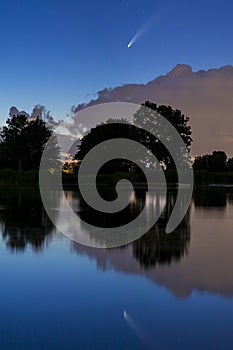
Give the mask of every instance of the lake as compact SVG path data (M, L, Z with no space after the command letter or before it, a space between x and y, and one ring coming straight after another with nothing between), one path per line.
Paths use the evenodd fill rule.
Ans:
M0 348L9 350L82 349L212 349L233 349L233 192L229 189L208 189L195 191L189 211L179 227L171 234L165 234L164 230L175 199L175 192L169 191L164 212L155 227L138 240L124 247L108 249L91 248L71 241L59 232L50 221L43 208L39 193L32 189L9 189L0 189L0 268L1 272L0 293ZM72 190L66 190L65 195L79 216L90 222L109 227L117 222L123 223L138 214L142 206L153 202L153 194L149 199L145 191L135 191L131 206L120 216L103 216L93 211L83 203L78 193Z

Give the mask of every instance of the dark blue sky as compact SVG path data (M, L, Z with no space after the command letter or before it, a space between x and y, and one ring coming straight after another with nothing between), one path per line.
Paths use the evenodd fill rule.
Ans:
M52 113L56 119L64 118L72 105L87 101L95 96L98 90L130 82L143 83L153 79L158 75L166 73L178 63L189 63L194 70L211 68L233 63L232 39L233 35L233 4L229 1L185 1L119 0L115 1L75 0L0 0L0 115L2 122L6 117L10 106L14 105L21 109L30 111L35 104L44 104ZM146 30L130 49L126 48L129 41L148 19L150 23Z

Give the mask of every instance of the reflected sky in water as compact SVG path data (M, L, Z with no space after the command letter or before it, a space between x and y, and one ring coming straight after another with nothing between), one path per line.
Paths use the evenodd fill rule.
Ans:
M130 205L121 216L99 215L84 204L78 194L72 191L67 191L66 196L78 214L83 218L107 226L119 221L124 222L138 214L143 206L151 205L155 207L166 202L165 209L158 223L148 233L132 244L116 249L98 249L85 247L67 239L54 228L43 209L39 194L31 189L0 189L0 267L1 271L0 304L0 340L2 349L128 349L206 349L233 348L232 326L233 322L233 279L232 275L233 259L232 249L233 243L233 192L214 189L195 192L190 209L183 221L171 236L163 232L176 197L176 192L169 192L167 198L149 197L142 191L135 192Z

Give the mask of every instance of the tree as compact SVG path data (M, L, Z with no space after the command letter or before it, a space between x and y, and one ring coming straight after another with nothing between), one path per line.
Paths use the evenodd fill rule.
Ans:
M1 133L1 142L2 156L5 161L4 167L22 170L22 161L23 155L26 150L24 152L25 138L25 130L27 126L27 119L25 115L20 115L18 116L12 115L12 117L7 120L6 123L9 126L4 126Z
M193 165L193 169L196 170L205 170L209 171L210 169L210 161L211 155L209 154L205 154L207 155L197 156L195 159Z
M39 118L29 121L25 115L14 115L6 121L7 126L3 127L1 132L0 151L0 157L2 161L1 167L14 169L17 170L25 170L38 169L40 164L41 157L45 146L48 140L53 139L50 143L52 159L51 160L54 165L57 164L59 153L59 148L57 145L55 136L53 136L52 132L47 126L45 122Z
M233 171L233 158L232 157L228 159L227 162L227 170L229 171Z
M223 151L214 151L210 159L210 171L217 172L222 172L226 171L227 160L227 156L225 152Z
M196 157L196 158L193 165L194 170L202 170L214 172L223 172L227 170L227 156L225 152L223 151L215 151L211 154L212 155L208 154L201 156Z
M114 119L110 119L94 128L82 138L81 143L78 147L78 151L73 158L76 160L83 160L86 154L94 147L98 144L107 140L115 138L129 138L133 139L134 134L133 130L135 127L130 124L127 120L122 118L118 120ZM102 169L104 173L110 173L118 171L127 172L132 164L131 162L126 160L114 159L114 161L109 162L102 167L105 169ZM109 149L105 148L105 152L107 153Z
M163 144L154 136L150 133L144 130L145 124L156 136L158 133L158 120L155 112L159 113L169 121L177 130L184 142L187 148L183 150L181 162L186 162L192 141L191 134L191 128L188 124L189 118L185 117L179 110L173 109L169 106L158 106L154 103L146 102L135 114L133 118L133 124L131 124L124 119L118 120L125 125L114 123L116 124L108 124L115 121L112 119L108 120L106 124L99 125L83 137L77 153L74 158L77 159L82 160L84 157L94 146L103 141L114 138L124 138L131 139L145 146L148 151L142 155L143 154L135 154L135 158L143 163L143 165L154 165L152 161L151 152L155 155L159 162L163 162L167 168L172 168L175 166L172 158L169 152ZM120 164L117 160L111 164L111 170L112 172L120 166L120 170L128 171L130 164L129 162L120 160ZM168 135L169 140L172 144L172 135ZM145 107L147 108L145 112Z
M145 145L147 149L151 151L161 163L165 164L166 168L174 168L175 166L173 159L169 152L166 148L159 140L159 139L143 130L145 126L155 135L160 135L160 127L159 122L157 117L157 113L168 120L174 127L177 131L181 137L187 149L180 150L180 154L182 154L182 159L179 160L183 163L187 161L189 152L192 141L191 134L191 128L188 124L189 118L183 115L181 111L177 109L173 109L172 107L163 105L157 106L157 104L146 101L142 106L135 114L133 118L133 124L141 128L138 137L140 142ZM173 135L168 134L166 140L172 144L173 140ZM153 165L151 161L150 157L146 160Z

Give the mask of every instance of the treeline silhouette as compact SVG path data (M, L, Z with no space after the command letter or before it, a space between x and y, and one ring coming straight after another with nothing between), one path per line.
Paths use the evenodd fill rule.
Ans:
M204 170L212 172L218 172L233 171L233 158L228 158L225 152L223 151L215 151L211 154L208 154L196 157L193 164L193 169L196 170Z
M173 183L177 182L177 174L173 160L170 154L157 138L142 129L145 124L150 126L151 131L156 134L159 128L156 118L156 113L160 114L174 126L182 138L187 148L182 161L186 162L189 167L191 162L187 161L192 141L191 135L192 133L188 118L181 111L165 105L160 106L147 100L133 116L133 125L121 118L121 124L117 123L113 124L116 120L112 119L90 130L82 139L72 162L68 162L63 165L63 177L64 183L77 182L77 173L80 165L77 161L81 161L90 150L99 143L112 138L120 137L132 139L142 144L150 151L145 154L135 154L136 159L140 159L143 164L153 166L149 152L153 153L164 168L167 181ZM46 143L50 138L50 168L58 167L59 149L56 138L53 134L53 127L58 124L44 106L38 105L33 108L31 115L12 106L5 126L0 129L0 184L8 183L33 184L37 181L37 174L40 164L41 157ZM232 183L233 158L227 158L225 151L215 151L211 154L201 155L196 157L193 163L196 185L206 185L212 183ZM130 180L145 182L141 171L127 160L117 159L113 162L110 162L101 168L99 175L103 174L101 182L111 179L118 179L117 172L123 172L125 177L130 174ZM145 106L151 113L144 114ZM168 139L172 142L172 135L168 135ZM32 171L25 176L21 173Z
M49 115L47 115L47 121L42 119L43 114L41 113L35 117L36 110L34 109L30 117L26 112L16 112L18 111L14 106L10 110L10 115L5 124L0 131L0 169L10 169L21 172L21 171L38 170L40 165L41 157L47 142L50 138L51 158L51 167L55 166L57 163L59 155L59 148L57 144L56 138L53 134L51 123L52 119L49 119ZM18 114L11 114L16 113Z

